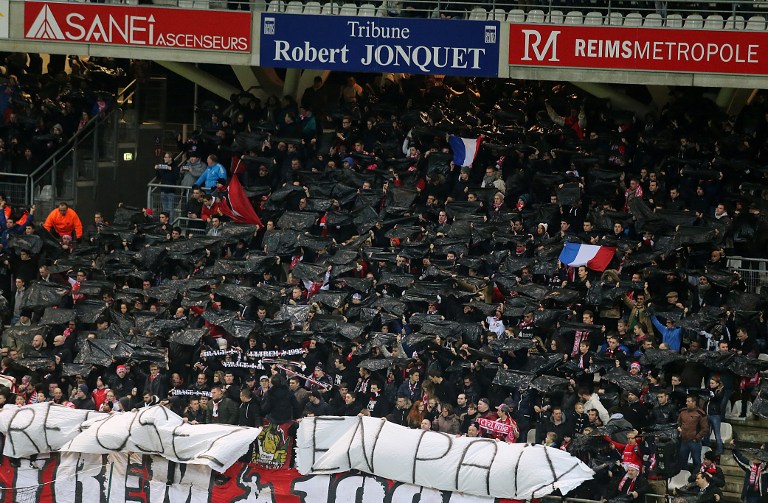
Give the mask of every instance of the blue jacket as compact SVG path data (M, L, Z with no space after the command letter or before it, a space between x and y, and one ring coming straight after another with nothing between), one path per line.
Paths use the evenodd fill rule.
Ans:
M653 324L662 336L662 342L667 344L671 350L680 352L682 340L682 329L678 327L668 328L660 323L655 315L651 317L651 319Z
M219 163L217 163L212 166L207 167L205 170L197 180L195 184L206 189L210 189L216 186L218 179L222 178L227 179L227 174L225 168Z

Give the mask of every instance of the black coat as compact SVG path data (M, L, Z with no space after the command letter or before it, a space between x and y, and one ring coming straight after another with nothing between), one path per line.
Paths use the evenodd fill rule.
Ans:
M244 426L253 427L260 426L260 407L258 401L252 398L249 402L243 402L239 404L238 413L238 419L237 426Z
M299 404L293 392L285 385L277 385L269 389L265 395L261 408L263 416L272 423L280 424L292 421L300 417L301 413Z

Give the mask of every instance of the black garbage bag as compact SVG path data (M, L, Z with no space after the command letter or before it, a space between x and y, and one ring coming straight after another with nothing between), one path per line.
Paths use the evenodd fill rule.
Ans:
M25 306L31 309L41 308L61 305L66 297L70 294L70 288L59 283L47 282L34 282L26 288L27 296Z
M8 239L8 244L17 254L21 251L26 251L33 255L37 255L43 250L43 240L38 236L33 234L29 235L23 234L22 235L16 234L9 234Z
M302 231L307 231L314 225L315 225L319 217L315 212L286 211L278 220L276 223L279 228L284 229L290 229Z
M544 393L550 393L556 390L568 388L569 380L561 377L546 375L542 375L533 379L530 386L535 389Z
M615 367L606 372L606 373L602 378L608 381L615 384L625 391L633 391L638 395L643 385L643 377L641 376L632 375L622 368Z
M521 388L526 389L530 387L535 377L533 373L520 371L506 370L502 368L499 368L493 380L493 384L509 388Z
M415 282L415 278L411 275L404 274L392 273L385 271L380 276L379 284L386 285L392 285L401 288L407 288Z
M768 370L768 361L737 354L728 363L727 368L737 375L743 377L751 377L760 372Z
M317 303L335 309L342 307L348 298L348 294L344 292L326 291L321 290L314 294L310 299L312 303Z
M45 325L29 326L23 326L17 325L15 326L7 327L2 334L9 340L9 346L30 346L34 337L39 334L46 339L50 330L50 326Z
M184 320L172 319L151 319L146 324L142 332L148 331L157 336L165 338L169 336L174 331L186 328L188 323ZM139 326L138 321L136 326Z
M229 283L225 283L218 286L214 291L218 295L233 300L242 305L247 305L255 295L255 288L238 285Z
M63 363L61 373L62 377L68 377L87 376L91 370L91 364L85 364Z
M297 241L299 232L291 229L280 229L268 232L264 235L263 242L266 254L271 256L278 255L291 255L297 247Z
M86 364L107 367L111 365L114 357L113 352L119 341L114 340L96 339L88 339L84 341L83 345L73 363L82 364Z
M274 319L279 320L289 320L294 325L301 325L306 321L308 314L312 308L310 305L283 305L275 315Z
M514 291L516 291L520 294L533 299L537 301L541 301L549 293L549 289L543 286L533 283L528 284L514 286Z
M170 343L188 346L195 346L199 343L201 338L207 334L209 330L206 328L201 328L199 329L182 329L173 331L169 337L169 341Z
M371 305L372 308L376 308L400 317L406 313L406 305L399 300L391 297L378 297Z
M52 307L47 307L44 312L42 317L39 323L42 325L64 325L73 320L77 317L77 312L73 309L64 309Z
M302 261L299 261L291 271L294 278L309 281L321 281L327 271L327 266L313 264Z
M389 357L387 358L368 359L361 361L358 365L359 368L364 368L374 372L387 369L391 367L405 368L412 360L404 358L399 358Z
M641 355L639 361L641 365L650 366L659 369L668 364L684 361L686 357L675 351L661 349L649 348Z
M546 374L550 373L563 364L563 355L558 353L554 354L544 354L546 355L539 354L529 355L528 359L524 367L525 370L532 372L537 375Z

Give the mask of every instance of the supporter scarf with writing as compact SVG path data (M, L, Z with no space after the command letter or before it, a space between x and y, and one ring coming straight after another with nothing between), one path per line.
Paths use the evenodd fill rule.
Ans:
M762 469L762 463L758 464L752 464L750 470L749 484L755 491L759 491L759 487Z
M628 494L634 491L634 486L636 481L636 477L635 479L630 478L628 474L625 474L621 480L618 486L619 491L624 492L622 493ZM627 481L629 481L629 487L624 491L624 486Z

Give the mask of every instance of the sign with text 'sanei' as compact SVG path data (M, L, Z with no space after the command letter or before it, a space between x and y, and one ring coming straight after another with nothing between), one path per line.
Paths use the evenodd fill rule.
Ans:
M180 9L67 2L63 3L27 1L24 5L24 32L26 40L38 40L146 47L204 50L210 51L247 52L251 51L251 15L247 12L230 12L207 10Z
M401 18L379 18L277 14L265 14L261 16L260 65L265 67L306 68L328 70L479 76L498 76L499 42L499 23L494 21L466 21Z
M511 24L510 28L509 45L509 64L515 66L561 67L572 68L680 72L746 75L767 75L768 69L768 33L751 31L723 31L657 28L644 28Z

